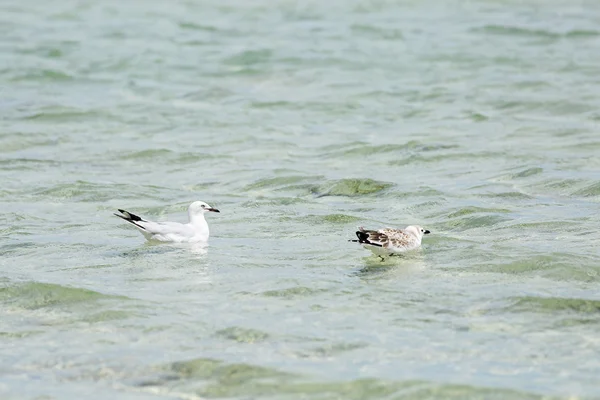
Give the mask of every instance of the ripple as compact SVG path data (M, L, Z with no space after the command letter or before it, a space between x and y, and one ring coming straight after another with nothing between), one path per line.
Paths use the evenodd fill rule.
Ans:
M505 36L528 37L532 37L554 39L562 38L579 39L595 38L600 36L600 32L593 30L572 30L562 33L558 33L542 29L533 29L521 27L502 25L487 25L481 28L475 28L473 31L487 34Z
M594 192L593 184L589 185L589 180L573 178L551 178L549 179L545 179L538 182L533 182L525 186L527 189L539 194L554 195L572 197L594 197L593 190Z
M218 397L215 389L222 386L221 391L229 386L238 388L245 383L266 378L282 378L290 375L274 369L241 363L235 364L228 364L218 360L207 358L199 358L190 360L175 362L164 368L171 371L180 379L215 379L218 386L209 388L202 394L206 397L210 391L214 397Z
M520 112L527 113L535 111L541 113L554 116L569 115L579 115L595 111L595 108L590 104L583 102L577 102L565 100L555 101L539 101L527 100L519 101L498 99L491 102L492 105L499 110L504 110L512 112ZM512 136L522 136L522 132L516 131Z
M522 222L505 224L505 225L498 229L515 231L516 230L533 230L537 232L544 231L555 232L562 231L566 231L565 228L570 223L563 221L545 221L541 222Z
M50 146L57 146L61 144L59 140L40 137L36 135L19 134L4 138L0 144L0 153L8 153L32 148ZM7 164L10 160L0 160L0 162ZM16 160L30 160L24 158Z
M42 331L28 331L8 332L4 332L0 331L0 338L9 339L19 339L28 338L34 335L42 334L44 332Z
M261 198L254 200L242 203L240 207L249 208L269 207L276 206L288 206L298 204L305 204L309 203L306 199L294 197L277 197L273 198Z
M320 216L325 222L337 224L341 224L355 222L360 220L360 218L348 215L342 214L328 214L330 215Z
M354 197L372 194L380 192L393 186L391 183L378 181L370 179L343 179L341 180L333 181L319 187L316 192L317 197L334 196L339 196Z
M494 152L484 151L482 152L468 152L450 153L429 155L413 154L399 160L394 160L387 163L390 165L398 165L402 166L406 165L424 163L438 163L442 161L450 161L457 160L459 161L481 159L489 163L491 159L503 158L505 155L500 152Z
M593 197L600 196L600 182L598 182L585 187L576 191L572 193L575 196L589 197Z
M127 160L146 159L151 159L162 158L174 154L174 152L170 150L166 149L149 149L133 152L127 153L119 157L119 158Z
M339 156L358 157L381 154L392 153L422 153L453 149L458 148L458 145L451 145L439 143L434 143L426 144L416 141L410 141L404 144L373 145L369 145L361 142L353 143L347 148L335 151L333 149L339 149L339 146L331 147L325 147L328 156Z
M63 71L48 69L40 70L20 71L17 75L12 77L10 80L14 82L28 81L51 82L63 82L72 81L77 78L73 75ZM55 57L59 57L61 54L55 54Z
M315 186L313 182L324 179L322 176L301 176L293 175L291 176L284 176L272 178L266 178L260 179L250 184L245 186L243 190L248 191L263 189L268 188L275 190L288 190L292 189L305 188L309 189ZM300 182L305 184L299 186ZM312 183L305 183L310 182Z
M21 241L14 243L10 243L4 244L0 246L0 256L7 256L13 253L17 253L21 250L26 249L35 249L39 247L39 243L33 242L28 242L22 241L21 237ZM15 231L9 228L8 232L13 232Z
M524 193L520 192L512 191L507 192L494 193L486 194L482 194L478 195L479 197L488 198L494 198L512 200L528 200L533 199L533 197Z
M484 122L490 119L489 118L489 117L481 113L475 112L472 112L468 113L468 118L475 122Z
M215 27L206 25L202 25L197 23L187 22L181 22L180 24L179 22L179 27L183 29L195 30L196 31L217 32L219 31L219 29Z
M591 30L572 30L565 33L564 36L568 38L594 38L600 36L600 32L599 31Z
M511 210L496 208L486 208L471 206L463 207L447 215L448 218L453 218L460 217L473 214L490 213L509 213Z
M301 217L294 217L298 221L302 221L307 224L312 226L317 225L346 224L351 223L355 223L361 220L361 218L355 217L350 215L342 214L329 214L327 215L308 215ZM283 217L282 221L283 220L287 220L287 217Z
M0 235L8 238L13 237L20 237L32 235L32 233L28 232L25 228L19 225L13 225L5 228L0 228ZM4 246L0 246L0 255L5 254L3 250L7 250L6 253L9 253L12 247L12 251L20 247L24 247L26 246L11 246L8 245Z
M58 184L46 189L33 191L34 196L39 200L48 199L60 199L58 200L71 199L84 202L108 201L116 198L139 198L139 194L129 192L130 185L126 184L99 184L79 180L72 183ZM147 190L156 191L160 188L148 185L142 186L147 189L145 196L150 196Z
M275 109L279 108L286 109L293 109L297 107L296 103L287 101L253 101L250 106L257 109Z
M90 110L86 110L70 107L59 107L56 106L52 107L46 107L41 110L26 115L22 117L25 120L34 120L40 122L56 122L80 120L87 121L92 118L110 117L100 111Z
M477 215L467 214L466 216L436 224L436 225L445 230L456 231L461 231L485 227L489 228L510 220L510 218L497 215Z
M265 341L270 336L266 333L258 330L239 327L229 327L224 329L223 329L216 332L216 335L220 336L227 339L242 343L252 343Z
M589 151L592 150L600 150L600 141L591 141L593 142L585 141L581 141L577 143L569 146L567 146L571 149L580 149ZM576 134L580 134L582 132L576 132Z
M364 36L368 37L385 39L390 40L403 40L403 35L401 30L396 28L384 28L380 26L376 26L363 24L353 24L350 28L352 32L358 36Z
M521 311L525 310L530 311L545 312L552 313L556 311L570 311L585 314L598 314L600 317L600 300L595 300L572 298L546 297L527 296L516 298L516 302L511 308Z
M0 165L3 169L8 170L22 171L31 170L38 170L42 168L57 167L63 163L58 161L52 160L35 159L23 158L17 158L13 159L0 160Z
M575 255L555 252L525 258L502 264L491 265L489 264L481 265L477 268L481 271L487 271L521 275L540 275L550 279L562 281L577 281L596 282L600 280L600 269L594 257L589 257L581 255Z
M543 173L543 168L537 167L533 167L535 168L529 168L519 172L510 175L510 178L515 179L524 178Z
M144 162L151 162L154 164L160 164L172 166L177 165L183 165L197 163L209 159L227 159L232 157L228 155L212 153L198 152L177 152L169 149L159 148L157 149L149 149L125 153L117 156L116 158L122 160Z
M508 36L536 37L551 38L559 38L561 35L548 30L538 29L532 29L512 26L504 25L487 25L481 28L476 28L472 31L495 35Z
M63 286L54 284L34 282L31 282L0 288L0 302L4 304L32 310L43 308L47 308L62 307L80 303L84 303L95 302L102 299L118 299L123 300L128 298L121 296L115 296L102 294L91 290Z
M167 368L173 371L181 378L200 377L210 377L213 373L215 371L223 365L223 362L219 360L204 358L191 359L193 360L175 362L167 366Z
M83 316L79 321L90 323L96 323L109 321L120 320L129 318L135 314L128 312L120 310L106 310L104 311L98 312Z
M283 372L276 369L257 366L245 363L231 364L218 360L207 358L199 358L191 360L175 362L160 369L167 373L155 379L141 381L135 386L142 390L146 388L152 393L156 393L156 388L181 396L188 393L205 398L255 398L272 397L275 393L277 397L290 398L348 399L353 400L392 398L414 398L477 399L482 398L494 400L513 398L542 399L546 397L516 390L465 385L448 384L424 380L390 380L370 378L347 380L334 380L326 381L305 376ZM299 354L302 357L333 357L344 352L362 348L364 344L341 344L323 348L323 352Z
M274 290L265 291L261 293L263 296L272 297L278 297L288 299L299 297L304 297L328 291L324 289L319 289L311 288L300 286L293 287L284 289Z
M271 50L263 49L265 50L250 50L244 51L234 56L228 58L223 62L226 64L238 66L250 66L254 65L267 63L271 58L272 54Z
M368 343L334 343L324 346L320 346L304 351L298 353L299 356L305 358L327 358L332 357L348 352L368 347Z

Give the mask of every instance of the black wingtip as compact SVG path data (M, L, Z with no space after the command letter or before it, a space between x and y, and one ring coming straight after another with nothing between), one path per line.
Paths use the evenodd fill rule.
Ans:
M114 213L112 214L132 224L143 230L147 229L135 222L140 221L145 222L139 217L124 210L120 209L117 210L123 214L124 215L116 214L118 213Z
M143 221L142 218L134 214L122 209L119 209L117 210L123 214L123 216L115 214L116 215L124 219L132 221Z
M355 232L358 238L358 240L353 240L354 242L358 242L362 244L365 244L378 247L383 247L382 245L377 243L373 243L369 241L369 234L368 232L359 230Z
M369 234L363 231L359 231L361 230L355 232L358 238L358 242L361 243L371 244L370 243L368 239L369 235Z

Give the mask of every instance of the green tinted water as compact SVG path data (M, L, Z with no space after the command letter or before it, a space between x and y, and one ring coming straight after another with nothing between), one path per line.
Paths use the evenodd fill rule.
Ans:
M600 395L599 283L600 117L600 10L594 2L531 1L421 2L351 1L309 2L85 2L58 0L47 3L4 1L0 6L0 350L0 397L9 399L302 398L338 399L455 398L594 398ZM141 235L111 214L118 207L159 219L183 220L188 203L201 199L222 210L209 218L212 236L209 249L145 244ZM383 263L349 242L356 227L403 226L415 223L432 230L420 253Z

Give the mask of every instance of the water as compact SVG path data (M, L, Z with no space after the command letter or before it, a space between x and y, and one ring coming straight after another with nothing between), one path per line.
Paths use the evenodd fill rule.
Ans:
M599 244L600 158L600 9L595 2L517 1L357 1L87 2L60 0L45 2L4 0L0 5L0 338L0 397L4 399L131 399L278 398L300 399L495 398L600 398L600 346ZM118 207L158 219L184 220L186 206L193 200L205 200L222 211L209 217L213 236L206 254L193 248L145 244L141 235L111 214ZM356 227L403 226L414 222L431 230L420 253L383 263L349 242Z

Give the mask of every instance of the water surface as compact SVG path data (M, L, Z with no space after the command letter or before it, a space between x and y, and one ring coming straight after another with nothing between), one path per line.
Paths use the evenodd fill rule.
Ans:
M484 399L600 398L599 204L600 200L600 9L594 2L438 1L268 1L90 2L59 0L44 2L5 0L0 6L0 339L0 397L11 399L198 399L213 398L368 399L429 398ZM210 217L212 236L209 249L146 244L139 233L111 215L119 207L156 219L184 220L187 204L202 199L222 211ZM402 226L419 223L432 231L420 252L384 263L348 242L357 227Z

